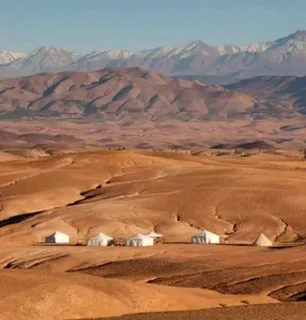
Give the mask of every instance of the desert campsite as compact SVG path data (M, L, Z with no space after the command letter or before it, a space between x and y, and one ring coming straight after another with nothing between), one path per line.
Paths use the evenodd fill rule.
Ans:
M54 319L54 316L86 318L120 316L133 313L190 310L243 306L247 309L253 305L271 305L282 302L302 301L304 289L305 246L303 238L305 227L299 215L300 207L293 208L290 200L303 195L304 180L288 160L276 156L274 160L254 157L242 159L230 158L201 157L171 152L98 151L94 152L72 153L35 159L24 158L1 162L1 236L0 265L5 295L0 302L8 315L14 309L15 319L26 319L29 314L35 319ZM293 166L303 168L304 162L295 161ZM79 300L81 287L87 298ZM94 301L98 301L108 307L98 308ZM17 308L14 301L22 301L22 308ZM45 304L51 296L54 304ZM281 202L281 206L275 206L273 200ZM286 214L294 209L296 215ZM248 181L240 178L248 174ZM15 212L21 213L18 220ZM285 288L277 285L284 282ZM21 285L23 290L15 290Z
M0 0L0 320L306 320L306 1L175 0L106 0L76 1Z

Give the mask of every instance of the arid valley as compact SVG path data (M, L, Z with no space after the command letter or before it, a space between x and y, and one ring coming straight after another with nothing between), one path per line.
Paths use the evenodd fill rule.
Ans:
M303 86L306 78L288 77L260 77L227 86L207 85L195 80L174 79L138 68L109 68L90 72L66 72L0 79L0 273L1 319L107 319L113 317L128 319L207 319L211 320L306 319L306 245L305 192L306 186L305 111ZM203 240L203 234L218 238L217 242L191 243ZM152 233L163 236L160 244L145 234ZM66 238L65 243L54 243L57 236ZM95 246L107 237L106 246ZM146 247L141 241L150 241Z
M0 229L0 320L306 320L306 26L305 21L306 1L187 0L182 1L104 0L76 1L0 0Z
M306 163L298 153L292 155L265 151L259 151L246 157L236 154L215 156L204 152L193 155L186 151L114 150L77 151L70 149L60 149L53 155L34 148L29 149L2 151L0 155L0 190L1 198L0 233L1 319L100 319L114 317L125 319L272 319L306 319L305 291L306 287L306 226L305 213ZM87 239L102 231L118 239L149 231L163 233L165 241L152 247L137 247L117 246L99 247L83 246ZM226 243L217 245L190 244L190 237L204 229L226 236ZM71 239L68 245L43 244L45 236L57 230L66 233ZM269 247L260 247L251 245L262 232L275 243Z

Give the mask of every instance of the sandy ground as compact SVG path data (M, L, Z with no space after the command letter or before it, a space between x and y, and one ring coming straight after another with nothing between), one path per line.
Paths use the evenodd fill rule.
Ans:
M189 241L190 236L202 229L206 229L227 236L231 242L253 242L262 231L273 241L282 243L295 241L306 237L305 203L304 190L306 186L306 161L291 161L279 156L273 156L258 155L250 158L228 157L196 157L173 153L149 152L142 153L102 151L98 152L72 154L43 158L0 162L0 200L2 207L0 218L4 220L16 215L41 212L29 220L1 228L2 242L15 243L32 243L42 241L45 235L55 229L68 233L73 241L84 240L100 230L115 237L128 237L136 233L154 230L163 233L168 241Z
M2 269L0 273L1 280L0 301L1 310L5 310L1 319L71 319L107 317L148 312L179 311L220 308L215 314L220 315L226 307L226 315L231 314L232 306L246 306L262 304L279 304L280 292L289 302L291 296L299 292L297 286L305 282L305 246L273 251L254 247L236 247L192 245L185 244L177 245L165 244L149 248L107 247L103 248L84 247L28 246L2 249L0 259ZM257 306L256 315L272 314L264 305L263 309ZM303 310L305 304L300 303L294 310ZM244 315L245 310L233 309L238 314ZM182 314L182 319L189 314ZM155 315L162 318L166 315ZM283 288L287 290L284 295Z
M22 135L31 133L32 137L25 141L11 138L7 140L4 137L0 147L7 148L19 148L45 144L48 149L57 147L40 136L45 134L52 135L68 135L81 140L77 142L68 141L63 138L62 144L66 147L76 146L89 148L93 147L137 149L167 148L176 149L193 149L209 147L219 144L236 144L258 140L265 141L278 149L297 149L304 148L304 139L306 130L303 126L299 127L303 120L297 119L287 119L283 120L269 119L257 121L252 120L218 121L180 121L169 119L164 122L140 121L132 121L74 122L61 120L25 121L0 121L0 126L2 130ZM288 131L282 129L287 126L297 126L297 129Z
M265 320L302 320L306 319L306 303L289 303L291 304L278 305L258 305L227 308L226 309L220 308L211 310L207 310L184 312L139 314L137 315L134 314L120 317L120 319L127 320L140 320L144 319L153 320L204 320ZM104 318L104 320L114 320L119 318Z
M108 317L128 314L220 308L209 313L179 314L182 319L200 316L225 318L233 314L238 319L246 319L252 312L260 317L274 314L273 304L288 305L286 319L296 319L290 313L298 312L302 319L306 286L306 261L304 240L306 236L305 203L304 191L306 186L306 162L262 154L247 158L231 157L198 157L175 153L156 152L101 151L61 155L36 159L0 155L0 240L0 272L1 282L0 293L1 319L71 319ZM101 231L115 237L128 237L136 233L154 230L163 233L168 244L158 245L151 248L60 246L41 245L44 236L56 230L68 233L73 243L82 242ZM189 242L190 236L204 228L228 236L228 245L203 245L179 244L175 242ZM251 244L262 231L276 244L287 244L285 248L260 248L242 244ZM168 315L156 314L151 319L162 319ZM245 306L237 310L231 306ZM255 306L251 305L268 304L269 306ZM300 301L293 305L288 301Z
M267 298L259 295L255 296L222 295L212 291L200 289L180 289L163 286L135 283L129 281L102 279L86 275L55 273L47 274L28 271L5 270L0 272L2 280L1 310L6 310L0 315L4 318L7 314L8 319L13 315L14 319L27 319L31 314L31 319L54 319L60 317L60 319L71 318L107 316L119 315L142 312L154 312L168 310L187 310L217 307L224 305L242 305L241 299L248 299L252 303L261 303L268 302ZM17 308L16 301L20 302Z

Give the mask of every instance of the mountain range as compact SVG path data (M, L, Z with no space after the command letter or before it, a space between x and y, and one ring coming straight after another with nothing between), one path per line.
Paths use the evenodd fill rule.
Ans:
M303 76L306 72L306 31L299 30L292 34L273 41L252 44L247 46L225 45L211 46L200 41L196 41L180 46L165 46L149 50L134 52L127 50L106 50L96 51L86 54L82 54L56 48L40 47L27 55L11 53L6 51L0 51L0 77L11 77L32 75L46 72L51 73L63 71L93 71L108 67L123 67L127 68L138 67L163 74L169 76L202 80L207 83L227 84L247 78L258 76L284 76L288 75Z
M251 95L258 101L273 101L280 106L290 106L297 112L302 115L306 115L306 77L284 76L260 76L249 79L242 80L236 83L225 86L227 89Z
M74 71L68 71L51 74L46 73L24 77L0 79L0 119L78 119L114 121L124 123L141 121L158 122L164 122L168 120L193 121L244 119L252 120L274 118L280 119L301 118L306 114L306 94L305 89L306 77L261 77L243 80L237 83L222 87L218 85L208 85L196 80L175 79L139 68L123 68L117 67L88 72Z
M11 52L7 51L0 51L0 64L8 64L15 61L16 60L21 59L26 57L26 54L20 53Z
M223 119L234 118L252 112L256 104L252 96L242 93L237 93L216 85L205 85L201 82L181 79L172 79L157 73L151 72L136 67L134 68L108 68L97 71L87 72L66 71L54 74L42 74L25 77L0 79L0 118L4 119L17 118L32 118L40 119L44 118L79 119L95 119L125 122L141 120L157 122L176 119L181 121L215 119Z
M81 71L68 71L11 78L0 79L0 148L17 148L30 146L69 145L85 146L90 147L155 149L153 148L189 149L210 147L220 149L251 148L304 148L306 129L305 121L306 109L306 77L284 76L261 76L224 86L216 85L208 85L196 80L177 79L136 67L132 68L116 67L87 72Z

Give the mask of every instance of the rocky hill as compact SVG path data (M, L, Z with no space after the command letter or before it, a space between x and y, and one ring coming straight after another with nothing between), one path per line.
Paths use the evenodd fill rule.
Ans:
M176 119L180 121L236 118L251 114L257 105L252 96L229 90L219 86L208 86L199 82L168 78L157 73L150 72L137 68L124 69L120 68L107 68L102 70L93 72L66 72L54 74L42 74L34 76L4 79L0 81L0 115L2 119L40 118L83 119L125 120L132 121L164 121L168 119Z

